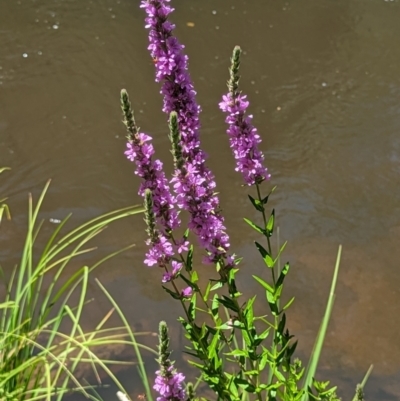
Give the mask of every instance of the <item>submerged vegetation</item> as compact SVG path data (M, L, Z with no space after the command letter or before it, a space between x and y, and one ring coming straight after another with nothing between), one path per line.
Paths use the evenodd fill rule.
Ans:
M149 51L154 63L156 81L160 83L163 97L163 110L167 116L174 168L171 180L166 177L161 160L156 159L151 136L141 131L136 123L127 91L121 90L121 105L128 134L125 156L135 164L135 174L141 179L139 195L143 197L144 207L132 206L103 215L63 234L70 216L61 221L43 247L37 242L41 226L40 211L49 183L35 203L30 195L28 205L28 227L19 262L8 279L3 275L5 286L0 311L0 400L20 400L61 399L73 390L89 398L99 398L94 385L86 384L75 374L82 363L92 369L95 377L99 377L98 370L104 370L119 387L118 398L129 401L129 396L113 373L111 365L117 362L98 357L97 348L115 344L131 345L134 349L145 396L150 401L157 392L157 401L178 401L204 399L199 387L200 383L206 384L215 399L228 401L261 400L276 401L339 400L336 389L327 382L318 381L317 368L333 306L341 253L339 248L326 308L307 366L295 357L297 344L289 330L286 313L294 301L293 297L284 296L284 286L291 268L289 262L281 263L286 243L280 245L277 236L275 210L266 210L275 187L266 188L271 177L265 165L261 137L247 112L249 101L239 88L240 46L234 47L229 71L228 90L218 105L226 115L227 139L236 162L236 169L249 189L248 198L259 218L255 220L244 218L244 222L261 237L254 246L260 257L259 274L252 276L266 294L264 300L244 295L241 288L241 277L247 273L241 266L242 258L231 251L230 241L220 204L215 177L206 164L206 155L200 143L200 109L188 70L188 59L173 32L175 27L168 17L173 11L169 0L142 0L141 5L146 14L146 27L149 31ZM82 314L87 302L87 286L92 271L103 262L128 248L103 257L91 266L84 265L71 273L69 262L96 248L88 244L110 224L119 219L143 213L147 226L147 252L142 263L148 267L157 266L163 271L160 279L162 288L182 305L182 315L178 319L185 332L190 365L199 371L195 383L186 382L185 372L179 372L171 359L167 324L161 321L159 329L158 368L155 378L146 369L141 352L155 352L137 342L138 333L133 333L121 310L105 287L98 282L112 309L91 333L82 329ZM117 313L122 321L121 327L108 328L106 324L112 311ZM4 217L12 218L5 198L0 203L0 224ZM371 369L357 388L353 401L363 400L363 389ZM255 315L255 304L262 302L263 315ZM188 213L188 226L183 228L181 213ZM68 268L69 278L65 280L63 274Z

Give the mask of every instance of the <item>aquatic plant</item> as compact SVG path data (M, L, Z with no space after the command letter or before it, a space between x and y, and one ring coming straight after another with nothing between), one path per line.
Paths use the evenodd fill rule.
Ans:
M173 210L175 206L189 213L189 224L182 239L176 239L176 230L170 226L166 229L165 218L160 220L159 196L157 188L146 180L140 151L132 151L133 147L146 142L153 153L154 149L149 143L151 138L135 129L136 142L128 132L128 158L136 163L136 174L144 179L145 192L139 190L145 201L147 230L149 237L148 243L151 247L144 264L161 266L165 271L161 279L164 290L181 303L185 316L179 318L190 344L185 352L194 358L188 362L200 371L199 381L205 382L214 392L217 400L236 401L250 399L275 401L280 400L338 400L335 387L329 389L329 382L320 382L315 379L317 367L332 310L341 254L339 247L330 293L326 309L307 368L303 368L301 362L294 357L297 344L287 328L286 312L295 299L282 303L284 284L290 270L290 264L286 263L281 267L281 259L286 243L275 250L272 241L276 232L275 210L267 214L266 207L275 188L271 188L266 195L262 195L262 188L270 179L260 147L261 138L252 122L252 116L247 114L249 102L239 89L240 46L236 46L232 54L227 94L223 96L219 106L226 113L227 133L236 163L236 171L242 174L245 184L255 190L254 196L248 195L249 200L260 216L259 222L244 218L245 222L260 235L262 240L255 243L266 271L270 273L269 280L263 275L252 276L265 292L265 303L270 312L256 317L254 310L256 296L245 298L236 279L246 272L239 268L241 259L229 254L230 245L216 190L215 177L205 163L207 157L200 144L200 108L196 101L196 93L188 71L188 57L183 53L184 47L173 34L175 26L168 18L173 10L169 0L143 0L140 5L146 12L146 27L149 31L149 50L155 66L155 80L160 83L163 97L163 110L168 116L172 152L175 169L170 182L175 193L163 205L163 210ZM161 395L160 401L183 399L181 388L183 376L174 376L167 365L157 372L155 388ZM215 277L198 262L193 244L189 245L191 233L196 234L204 254L203 263L214 263L219 277ZM132 134L128 122L133 120L133 112L125 90L121 94L125 123ZM195 399L196 386L187 386L188 399ZM208 278L206 286L200 278ZM162 187L167 185L163 174ZM176 383L177 392L171 390Z
M110 313L105 316L93 331L85 332L81 325L88 300L86 296L90 273L100 264L122 251L117 251L102 258L91 266L84 266L69 273L67 279L63 279L72 260L78 261L80 255L93 251L96 247L88 246L88 242L92 240L114 221L137 214L143 211L142 207L133 206L108 213L88 221L64 234L62 232L71 216L70 214L58 224L45 244L41 246L40 230L43 224L39 218L40 210L50 183L48 182L36 203L30 194L27 220L28 227L19 262L12 271L10 279L6 280L6 273L2 272L1 280L5 287L0 305L0 399L5 401L46 400L61 400L67 393L78 392L89 398L96 400L99 396L91 391L94 387L89 385L77 376L78 370L89 369L99 378L98 371L105 371L120 389L125 390L108 366L116 361L98 357L97 350L101 347L123 344L136 346L140 356L139 345L131 335L131 341L126 340L126 327L106 327ZM71 305L72 297L79 300ZM9 215L8 210L2 205L3 210Z

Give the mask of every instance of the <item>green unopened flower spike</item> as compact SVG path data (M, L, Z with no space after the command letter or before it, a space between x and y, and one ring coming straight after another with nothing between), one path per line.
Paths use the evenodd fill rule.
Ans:
M230 76L230 78L227 84L230 94L231 92L232 98L233 98L239 94L240 94L240 91L238 90L238 86L240 78L239 71L240 65L240 61L241 49L239 46L235 46L232 54L231 61L231 65L229 70Z
M187 397L186 401L194 401L195 396L195 392L194 388L193 383L189 382L186 387Z
M156 227L156 221L153 208L153 200L152 193L150 189L146 189L145 192L145 199L144 203L145 213L144 211L145 217L144 219L146 223L146 232L147 232L150 239L154 242L158 237Z
M135 121L133 112L127 91L124 89L121 90L120 98L122 111L123 111L124 119L123 121L126 126L128 132L127 139L131 141L132 141L135 135L139 132L140 128L137 126Z
M184 163L182 152L181 139L181 135L179 131L178 116L176 112L171 112L169 120L169 131L170 129L169 137L171 142L172 148L171 152L173 156L174 163L175 169L182 171Z
M158 348L159 356L157 362L159 363L161 372L164 373L168 370L171 365L171 362L169 358L171 353L169 350L169 342L168 327L165 321L161 321L159 324L159 343Z

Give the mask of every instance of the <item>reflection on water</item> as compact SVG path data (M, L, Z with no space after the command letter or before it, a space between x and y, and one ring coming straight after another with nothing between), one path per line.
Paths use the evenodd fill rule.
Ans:
M250 98L255 124L259 127L273 184L279 186L273 201L277 208L282 237L290 240L287 255L295 269L288 287L298 298L290 317L292 328L299 338L305 356L312 344L324 306L338 243L345 245L336 306L322 362L322 373L343 385L346 398L372 361L376 367L367 389L372 399L395 400L400 393L400 348L396 340L399 327L396 305L399 298L400 180L400 111L399 46L398 1L295 1L253 2L243 0L188 2L175 0L177 33L189 53L191 71L202 107L202 144L210 156L209 164L216 174L224 211L236 251L245 257L244 271L254 271L254 254L241 219L243 212L252 217L239 176L234 173L223 120L217 105L224 90L231 49L239 43L244 51L241 85ZM168 143L158 86L153 82L154 69L146 50L146 34L138 1L118 0L91 0L0 1L0 162L13 168L13 172L2 178L1 194L9 194L15 222L1 228L7 251L1 251L2 259L18 257L17 238L21 238L28 190L37 195L47 178L53 178L43 217L61 219L72 209L76 223L108 210L139 202L137 181L123 156L124 134L118 102L119 89L126 87L131 95L140 127L154 135L157 152L170 170ZM145 268L138 262L144 253L142 219L138 217L119 223L118 228L99 242L111 250L131 242L138 245L118 260L100 268L97 275L118 300L135 326L155 330L158 320L167 313L173 323L179 308L158 289L160 276L158 270ZM87 320L88 327L108 308L99 300ZM180 346L180 330L175 326L175 347ZM305 316L312 322L306 328L302 322ZM250 280L246 284L250 291L256 286ZM93 286L93 295L100 297L99 291Z

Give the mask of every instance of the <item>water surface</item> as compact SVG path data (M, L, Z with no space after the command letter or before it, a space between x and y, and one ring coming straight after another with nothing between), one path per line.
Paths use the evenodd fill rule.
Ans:
M225 132L224 117L217 108L225 87L231 49L238 43L243 49L241 86L251 101L251 112L262 136L267 165L278 188L272 202L276 209L282 239L290 240L285 257L292 262L293 272L287 290L298 298L290 314L290 328L300 341L300 355L305 357L310 350L324 308L338 244L344 245L337 299L321 363L321 376L341 386L344 399L349 397L371 362L376 366L366 389L369 399L398 400L400 393L400 353L398 308L400 281L400 178L400 94L399 1L315 0L296 1L174 0L176 32L190 57L190 70L202 109L202 145L209 155L209 165L215 172L234 250L245 257L243 271L261 272L251 241L256 237L242 224L241 215L255 217L246 200L247 188L241 188L241 177L236 175ZM154 83L154 67L146 50L147 38L138 0L70 0L16 1L0 0L0 164L12 167L12 172L1 177L0 194L9 195L14 219L2 227L1 265L10 268L20 253L19 242L25 224L27 192L37 196L47 179L53 179L42 213L48 232L52 227L49 218L61 219L72 210L75 224L109 210L140 202L133 166L123 158L124 134L118 98L121 87L129 91L141 129L154 135L157 152L171 171L167 129L158 85ZM121 304L134 328L156 330L159 319L166 318L173 328L175 350L181 346L181 334L175 320L180 308L159 289L160 271L142 267L145 234L141 216L120 223L98 242L108 252L133 242L137 247L99 269L97 276ZM109 307L94 282L90 292L97 299L86 319L87 328L94 326ZM135 397L137 392L131 371L119 372ZM249 292L258 288L249 278L243 281Z

